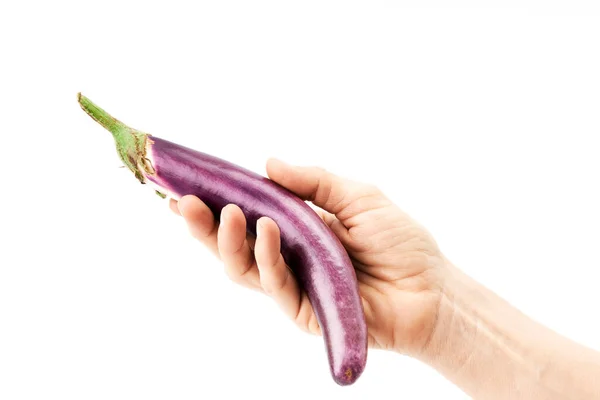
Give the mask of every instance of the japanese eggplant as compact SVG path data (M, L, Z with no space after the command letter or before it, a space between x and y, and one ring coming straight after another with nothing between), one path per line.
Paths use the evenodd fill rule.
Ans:
M163 197L178 199L188 194L195 195L207 205L218 220L222 208L231 202L241 208L247 220L247 230L251 235L256 235L256 223L259 218L265 216L272 218L280 227L282 256L296 277L301 288L306 291L321 328L332 377L338 385L349 385L356 381L365 368L367 356L367 328L355 272L347 252L339 240L317 214L305 201L272 180L225 160L131 128L110 115L83 95L78 94L78 101L84 111L113 135L120 158L140 182L151 186Z

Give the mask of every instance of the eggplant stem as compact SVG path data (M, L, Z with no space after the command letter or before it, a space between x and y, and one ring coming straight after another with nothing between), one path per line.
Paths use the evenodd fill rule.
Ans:
M106 129L111 132L115 141L118 153L121 159L124 163L134 174L141 183L145 183L145 173L155 173L150 161L146 156L146 142L149 135L131 128L111 115L80 93L78 93L78 101L82 109L93 119Z
M78 101L83 110L92 118L115 136L115 140L119 136L129 133L131 129L126 125L112 116L94 103L91 100L80 93L78 93Z

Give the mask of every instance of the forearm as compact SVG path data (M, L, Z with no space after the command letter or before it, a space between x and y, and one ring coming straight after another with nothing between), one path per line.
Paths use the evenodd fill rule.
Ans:
M600 399L600 353L575 343L563 337L530 319L495 294L466 276L452 266L440 304L436 326L423 354L423 360L432 366L476 399Z

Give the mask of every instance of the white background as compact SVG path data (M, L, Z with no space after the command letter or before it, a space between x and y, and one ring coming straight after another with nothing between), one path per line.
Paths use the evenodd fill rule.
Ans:
M600 196L598 189L600 170L600 14L598 2L504 2L504 8L464 1L445 8L430 2L306 2L226 1L209 3L96 1L92 2L14 2L0 4L0 174L3 189L0 211L0 399L187 399L259 396L264 399L342 398L347 399L465 399L465 395L427 366L397 354L371 351L366 371L355 386L340 388L330 378L321 339L299 332L267 298L231 284L218 262L189 236L182 220L171 214L166 203L121 168L110 135L85 115L76 103L79 90L132 127L217 155L264 174L265 159L273 155L293 163L319 165L345 176L377 184L404 209L430 229L450 260L531 316L575 340L599 350Z

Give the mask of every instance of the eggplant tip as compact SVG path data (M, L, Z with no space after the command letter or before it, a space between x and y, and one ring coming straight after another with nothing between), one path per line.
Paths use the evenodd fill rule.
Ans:
M361 375L364 369L364 366L358 365L349 365L333 373L333 377L336 383L341 386L346 386L351 385L356 382Z

